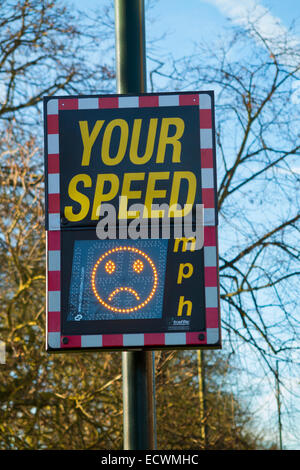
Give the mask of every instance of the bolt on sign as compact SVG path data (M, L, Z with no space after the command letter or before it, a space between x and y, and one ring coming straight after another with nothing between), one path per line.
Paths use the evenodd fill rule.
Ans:
M47 351L102 349L107 350L198 348L221 348L220 326L216 194L216 169L213 91L156 94L55 97L44 97L45 145L45 176L47 252Z

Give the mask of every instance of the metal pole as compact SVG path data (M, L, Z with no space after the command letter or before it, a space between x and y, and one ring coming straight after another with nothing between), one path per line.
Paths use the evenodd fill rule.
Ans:
M155 425L154 370L154 353L150 351L130 351L122 353L123 387L123 413L124 435L124 450L150 450L156 448ZM117 88L119 94L132 94L146 92L145 22L144 17L144 0L115 0L116 57L117 69Z
M115 18L116 40L117 85L118 93L130 94L146 92L146 69L145 46L145 31L144 0L115 0Z
M135 352L123 352L123 408L124 438L124 450L148 450L155 449L156 446L154 429L155 425L155 418L153 386L153 352L133 351Z

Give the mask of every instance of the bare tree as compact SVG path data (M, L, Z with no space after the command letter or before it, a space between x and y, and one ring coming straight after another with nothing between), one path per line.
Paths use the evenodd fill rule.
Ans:
M211 89L215 90L216 114L216 132L218 171L218 205L220 217L220 268L223 329L231 350L235 352L242 351L242 361L246 360L250 349L256 356L256 366L270 372L276 376L276 360L290 364L289 374L295 374L295 355L299 350L299 245L299 152L299 115L297 101L300 76L300 44L295 41L290 31L284 31L276 38L267 38L262 35L257 23L249 20L242 28L232 27L231 34L214 44L197 44L198 52L173 63L169 76L177 89ZM167 67L161 64L156 73L167 75Z
M0 79L2 83L0 90L0 115L1 119L22 118L22 122L26 121L25 117L32 120L32 107L41 101L43 96L52 95L63 91L67 94L72 93L78 93L102 92L111 90L113 85L114 69L109 63L109 46L111 42L113 24L109 15L109 9L100 13L94 12L90 17L75 9L67 8L61 2L49 0L21 0L17 1L7 0L1 6L0 31ZM101 57L102 45L105 45L105 54ZM31 108L31 113L23 113L27 108Z
M2 120L0 147L1 158L0 281L0 333L7 346L7 365L1 370L0 401L1 448L122 448L121 417L120 362L116 354L52 357L50 361L44 350L44 267L43 190L42 157L36 129L27 125L36 119L35 110L44 94L104 92L113 89L114 70L111 61L103 62L95 52L95 40L109 47L112 30L111 12L107 11L93 31L93 20L59 6L57 1L21 0L17 2L8 0L1 8L0 31L0 76L2 80L0 116ZM299 152L299 117L294 106L295 84L299 78L299 50L296 44L283 37L272 43L261 36L255 25L249 23L247 30L237 30L231 39L214 49L204 45L195 56L185 58L173 65L171 88L214 89L216 94L216 119L218 158L220 229L220 265L223 326L230 349L246 360L249 348L254 352L263 370L276 373L276 361L285 361L279 370L285 372L298 350L299 326L296 310L298 304L299 252L298 245L299 201L297 163ZM172 418L164 408L169 394L183 425L186 417L182 412L191 402L177 403L173 394L180 379L187 391L194 383L196 360L193 371L185 368L183 358L178 354L172 363L173 354L158 358L174 368L167 371L158 361L158 387L160 419L165 432L172 431ZM235 416L233 410L241 411L233 396L226 392L226 416ZM171 76L160 61L150 76L154 87L156 73ZM280 387L283 413L284 376L277 374L276 379ZM219 427L213 443L220 448L225 445ZM188 442L189 436L186 432L184 438L174 434L175 442ZM235 436L241 438L234 426L238 423L244 426L244 420L232 420ZM193 404L197 404L198 397L196 387L191 395ZM214 414L213 425L221 420L221 412ZM212 413L216 392L208 406L208 412ZM199 429L195 429L194 446L198 445ZM26 132L19 125L26 122Z

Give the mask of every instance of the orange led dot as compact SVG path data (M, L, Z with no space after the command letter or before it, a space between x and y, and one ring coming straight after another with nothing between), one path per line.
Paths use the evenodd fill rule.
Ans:
M112 274L115 271L116 267L115 263L113 261L109 260L110 261L107 261L105 265L105 269L108 274Z
M133 270L137 273L139 273L143 271L144 267L144 266L143 262L139 259L137 260L133 263Z

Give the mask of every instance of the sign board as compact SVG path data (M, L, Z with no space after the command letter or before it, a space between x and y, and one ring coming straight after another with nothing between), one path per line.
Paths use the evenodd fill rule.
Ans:
M221 348L220 325L217 234L215 141L213 91L157 94L55 97L45 97L44 102L45 130L45 164L47 257L47 351L103 349L107 350L181 348Z

